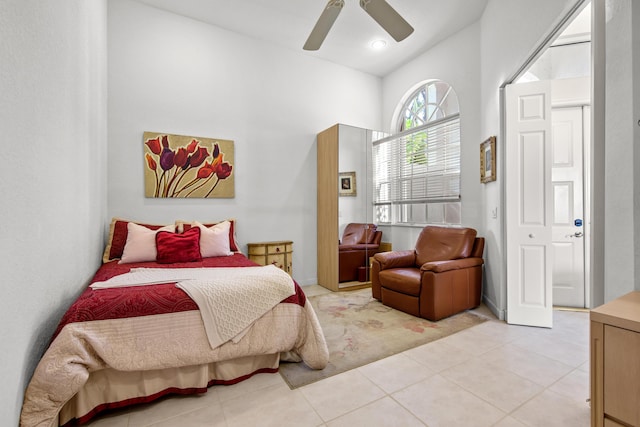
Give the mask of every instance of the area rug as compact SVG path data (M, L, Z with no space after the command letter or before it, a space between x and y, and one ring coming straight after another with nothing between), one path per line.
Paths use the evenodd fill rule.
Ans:
M309 297L324 332L330 354L329 365L323 370L312 370L303 363L291 363L281 362L279 371L292 390L297 388L367 364L452 334L488 320L482 316L468 311L434 322L412 316L384 305L371 297L371 288L352 291L335 292Z

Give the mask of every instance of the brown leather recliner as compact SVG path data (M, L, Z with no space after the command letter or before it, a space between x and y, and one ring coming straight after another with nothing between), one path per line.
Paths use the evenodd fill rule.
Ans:
M426 226L418 237L414 250L385 252L374 255L371 272L373 297L386 305L413 315L435 321L477 306L481 303L484 238L477 238L475 229Z
M359 279L358 274L359 267L367 267L369 258L379 251L379 247L382 236L382 232L377 230L376 224L354 223L350 223L346 227L339 245L339 282L355 281Z

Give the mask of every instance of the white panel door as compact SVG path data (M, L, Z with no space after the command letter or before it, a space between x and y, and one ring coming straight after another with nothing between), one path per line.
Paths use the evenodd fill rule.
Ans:
M507 282L507 323L546 327L552 327L552 221L551 154L551 83L547 81L508 85L506 91L505 187Z
M553 207L553 268L552 272L553 284L553 305L560 306L585 308L584 235L585 225L584 216L583 167L583 142L582 107L562 108L552 110L552 165Z

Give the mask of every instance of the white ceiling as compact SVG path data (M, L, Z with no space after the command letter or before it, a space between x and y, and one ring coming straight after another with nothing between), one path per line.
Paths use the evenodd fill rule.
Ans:
M409 60L476 21L481 17L488 0L388 0L391 6L398 11L416 30L402 42L395 42L359 5L359 0L348 0L320 49L314 52L304 51L302 47L326 4L327 0L137 0L143 3L181 15L202 21L234 32L266 41L271 43L378 76L384 76ZM388 43L383 50L373 51L369 46L374 39L383 39Z

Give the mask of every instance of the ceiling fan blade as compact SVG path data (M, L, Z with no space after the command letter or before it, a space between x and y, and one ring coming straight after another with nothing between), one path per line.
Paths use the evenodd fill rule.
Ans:
M344 0L329 0L326 6L314 27L303 47L304 50L318 50L322 44L328 33L341 11L344 4Z
M403 40L407 37L414 31L413 27L388 4L386 0L360 0L360 6L386 31L398 42Z

